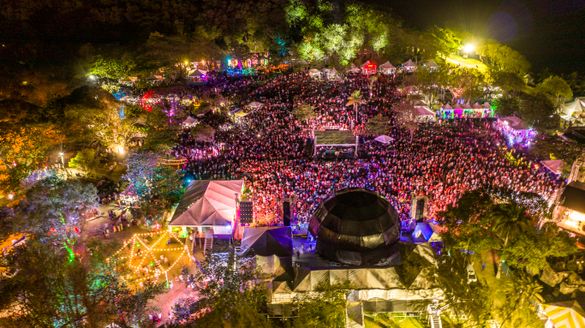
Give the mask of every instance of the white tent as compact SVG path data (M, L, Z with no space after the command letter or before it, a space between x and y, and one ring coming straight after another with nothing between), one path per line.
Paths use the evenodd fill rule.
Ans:
M339 78L339 75L336 69L334 68L328 69L330 68L324 68L322 71L323 76L327 79L330 80L335 80Z
M403 67L404 71L410 73L416 71L417 67L417 66L410 58L408 61L402 64L402 69Z
M170 226L190 227L203 227L222 228L230 227L230 232L236 217L236 199L240 197L244 184L244 180L197 180L189 185L175 212L171 221Z
M249 107L254 110L261 108L263 105L262 103L254 101L249 104L248 103L248 107Z
M193 118L192 116L188 116L182 123L182 127L185 128L189 128L193 127L198 123L197 119Z
M361 69L352 64L350 68L348 69L348 73L357 74L361 72Z
M378 68L379 72L385 75L390 75L395 74L397 68L388 61L379 66Z
M435 71L439 69L439 67L437 63L432 59L431 59L427 61L423 64L424 67L430 71Z
M425 106L414 106L414 110L413 112L415 116L415 120L420 122L425 121L431 121L435 119L436 115L429 107Z
M317 79L321 78L321 71L315 68L311 68L308 73L311 78Z
M392 137L385 135L381 135L377 137L374 140L381 143L385 144L389 144L390 142L394 140Z

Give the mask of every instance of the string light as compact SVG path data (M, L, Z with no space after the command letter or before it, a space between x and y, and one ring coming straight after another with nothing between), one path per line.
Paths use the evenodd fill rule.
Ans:
M130 268L134 275L140 272L144 275L145 267L144 262L149 256L152 260L149 264L154 262L155 272L149 275L151 268L146 269L148 275L141 277L136 277L130 274L126 277L121 277L125 282L140 283L149 280L158 280L162 274L168 282L168 273L175 268L178 263L186 257L188 261L192 261L193 257L190 252L187 244L182 241L173 233L169 231L154 231L156 232L138 233L134 234L130 239L125 241L122 247L113 254L107 261L114 260L121 265L124 263ZM176 259L165 269L159 260L155 253L158 252L179 252L180 252ZM160 243L167 238L173 240L183 245L179 247L155 247ZM142 238L155 236L160 235L154 242L149 243ZM120 255L124 251L128 252L128 246L131 246L129 255ZM134 250L139 247L141 248L140 255ZM136 264L137 256L140 256L140 260Z

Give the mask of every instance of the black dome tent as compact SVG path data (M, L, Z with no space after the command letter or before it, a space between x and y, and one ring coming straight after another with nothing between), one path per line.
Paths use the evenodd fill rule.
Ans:
M310 231L317 239L317 252L322 256L332 260L351 265L369 265L382 264L388 261L396 252L395 246L400 238L400 222L397 212L386 199L373 192L362 189L346 189L338 192L332 197L323 202L312 217L310 223Z

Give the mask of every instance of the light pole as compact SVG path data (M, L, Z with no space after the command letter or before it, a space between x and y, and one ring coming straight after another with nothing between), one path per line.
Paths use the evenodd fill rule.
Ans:
M64 165L64 154L61 150L61 152L59 152L59 155L61 163L63 169L65 168Z

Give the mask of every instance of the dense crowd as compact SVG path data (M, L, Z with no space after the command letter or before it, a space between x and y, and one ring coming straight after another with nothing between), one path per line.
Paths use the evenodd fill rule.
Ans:
M414 132L400 125L392 108L399 100L395 81L383 78L374 81L361 76L351 76L339 81L322 81L310 79L304 71L255 80L223 79L207 87L221 93L222 97L239 99L243 104L256 101L263 105L234 123L220 117L204 118L205 123L216 128L215 140L201 141L188 132L183 135L174 153L189 158L187 169L197 178L245 178L253 191L255 219L262 224L271 224L280 221L282 200L290 198L297 222L306 222L318 205L337 190L352 187L359 187L374 190L388 199L404 219L408 219L413 195L424 195L430 198L428 213L433 218L456 201L466 191L478 188L506 188L516 192L534 192L546 199L551 198L562 182L554 179L543 169L527 160L521 166L509 156L521 156L505 147L504 141L487 120L469 119L419 124ZM311 158L311 146L307 146L312 129L321 129L332 126L362 133L358 158L327 160ZM390 120L388 134L393 138L389 144L378 143L372 136L363 133L363 128L368 119L380 113ZM359 106L357 118L352 107L345 104L354 90L360 90L365 103ZM307 104L312 106L315 115L307 120L300 120L294 115L297 108Z

